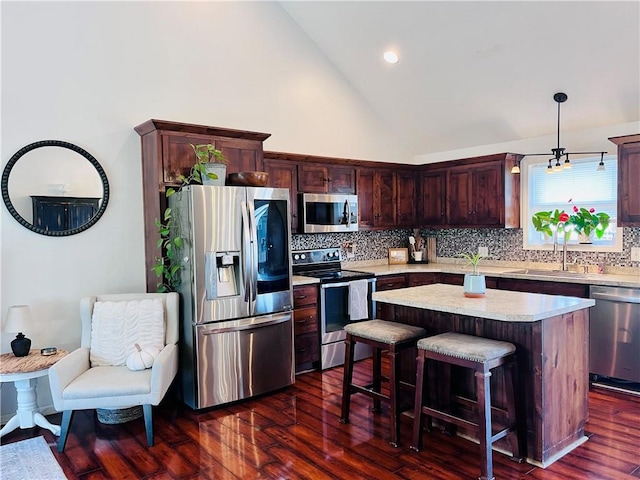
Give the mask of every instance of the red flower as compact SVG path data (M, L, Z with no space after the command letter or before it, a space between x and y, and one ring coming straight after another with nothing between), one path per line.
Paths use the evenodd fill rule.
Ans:
M595 211L594 207L593 209L592 207L589 211L590 213L594 213Z
M579 211L578 207L574 205L573 207L573 211L577 213Z
M563 212L559 215L559 221L562 222L566 222L569 220L569 216L567 213Z

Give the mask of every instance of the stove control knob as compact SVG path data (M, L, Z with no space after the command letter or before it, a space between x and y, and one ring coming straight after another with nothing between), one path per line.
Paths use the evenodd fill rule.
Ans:
M302 259L305 259L306 257L306 253L305 255L304 253L300 255L301 260Z
M294 254L293 258L295 259L293 260L297 260L296 261L300 259L300 255L298 254Z

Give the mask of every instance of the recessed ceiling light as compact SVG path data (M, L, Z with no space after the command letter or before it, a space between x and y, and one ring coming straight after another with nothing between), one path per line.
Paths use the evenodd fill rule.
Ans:
M383 54L383 57L387 63L393 64L398 63L399 59L397 54L392 51L388 51Z

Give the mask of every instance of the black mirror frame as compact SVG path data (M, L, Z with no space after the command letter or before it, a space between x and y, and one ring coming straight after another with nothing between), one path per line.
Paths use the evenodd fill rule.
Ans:
M90 153L78 146L65 141L53 140L44 140L32 143L22 148L13 155L5 167L2 176L0 184L2 198L10 214L23 226L29 230L42 235L58 237L63 236L67 236L79 233L91 227L100 219L107 207L109 196L109 184L105 171L97 160ZM95 215L87 222L81 226L72 229L60 231L51 231L37 227L26 220L17 212L10 199L9 195L8 184L9 176L13 167L22 156L31 151L38 148L51 146L65 148L73 151L79 154L85 158L92 164L99 174L103 188L103 196L101 204Z

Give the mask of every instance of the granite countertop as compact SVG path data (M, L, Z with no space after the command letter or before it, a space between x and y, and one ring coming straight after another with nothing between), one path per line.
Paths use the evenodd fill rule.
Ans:
M292 282L294 286L298 286L310 284L317 284L321 281L317 278L310 277L298 275L293 275L292 280Z
M632 288L640 288L640 274L588 274L569 272L561 272L548 269L548 274L545 270L539 269L535 270L535 274L521 272L525 267L510 266L506 267L498 266L479 266L479 272L488 276L544 281L549 281L595 285L627 287ZM460 274L471 273L471 267L449 263L417 264L405 264L391 265L385 264L359 266L343 264L343 269L355 270L374 274L378 276L411 273L451 273Z
M595 305L595 300L561 296L487 289L485 297L479 298L469 298L465 297L461 286L438 284L434 284L386 291L374 292L373 299L377 302L387 303L430 310L510 322L532 322L567 313L587 308Z

